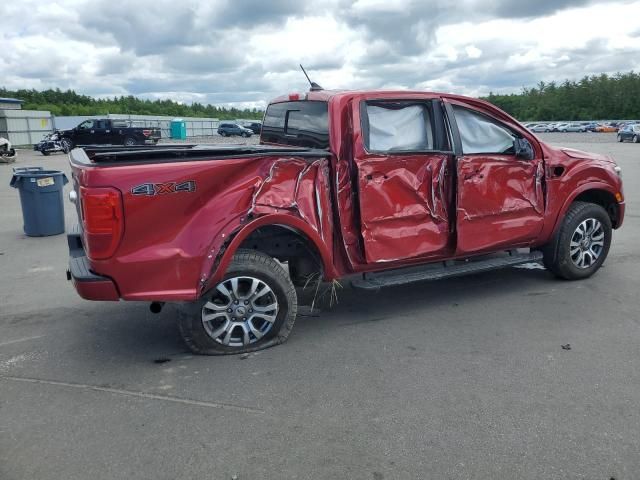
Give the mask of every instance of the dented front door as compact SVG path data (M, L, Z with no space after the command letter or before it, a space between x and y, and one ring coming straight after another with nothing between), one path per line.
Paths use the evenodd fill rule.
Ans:
M461 254L497 250L508 247L523 246L537 238L543 226L544 196L542 187L543 171L543 162L540 151L534 149L535 159L518 159L512 149L507 148L516 136L522 135L515 127L504 124L491 117L487 112L481 112L459 102L450 101L446 111L456 119L452 122L452 128L459 152L457 157L456 228L457 254Z
M376 101L360 105L353 116L363 129L354 149L354 160L357 177L361 233L364 245L364 252L367 263L396 261L441 252L448 248L450 236L446 197L450 193L449 176L447 170L450 153L439 151L435 137L441 129L434 129L433 123L442 119L434 119L433 108L430 103ZM420 131L422 121L430 133L424 134Z

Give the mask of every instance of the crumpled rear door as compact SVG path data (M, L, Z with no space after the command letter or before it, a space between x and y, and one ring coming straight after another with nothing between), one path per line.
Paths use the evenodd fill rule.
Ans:
M421 134L410 133L416 116L421 114L419 109L405 112L390 112L388 118L395 122L394 128L398 129L398 135L407 137L399 140L392 138L384 132L370 138L370 151L377 148L376 152L367 151L365 138L362 143L356 142L354 153L357 176L361 231L367 263L396 261L441 252L448 246L450 237L447 202L446 198L450 191L449 181L451 177L447 172L450 154L434 151L433 138L424 137L425 146L415 146L416 152L393 152L393 141L420 142ZM385 113L372 109L372 116L382 114L369 125L371 131L384 127ZM386 152L380 151L390 145L391 149ZM365 115L367 111L363 109L359 114Z

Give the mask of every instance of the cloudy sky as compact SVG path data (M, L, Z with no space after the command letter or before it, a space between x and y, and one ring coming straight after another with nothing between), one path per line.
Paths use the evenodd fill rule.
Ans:
M147 98L170 98L178 101L261 107L269 99L285 92L306 90L307 84L297 65L303 63L315 81L327 88L414 88L478 95L494 92L516 92L541 80L578 79L587 74L640 70L640 0L607 1L569 0L356 0L198 0L138 0L134 2L111 0L68 0L52 1L6 0L0 2L0 85L9 88L68 88L94 96L130 94Z

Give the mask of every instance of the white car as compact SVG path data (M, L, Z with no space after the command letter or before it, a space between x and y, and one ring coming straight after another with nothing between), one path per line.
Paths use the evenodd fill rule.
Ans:
M550 132L552 131L550 125L546 124L537 124L530 127L529 126L529 130L536 133L545 132Z

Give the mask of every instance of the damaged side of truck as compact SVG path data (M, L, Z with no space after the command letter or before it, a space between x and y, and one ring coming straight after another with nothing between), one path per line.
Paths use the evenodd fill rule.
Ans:
M296 287L318 278L328 281L349 276L355 287L372 288L471 273L539 260L560 278L587 278L601 266L609 249L612 228L620 227L625 213L619 167L609 157L547 147L507 114L484 102L464 97L417 92L312 92L282 97L271 103L265 113L260 146L181 146L75 149L71 156L80 227L69 234L71 279L82 297L95 300L133 300L178 303L180 331L189 347L197 353L216 354L249 352L285 341L295 321L297 305Z

